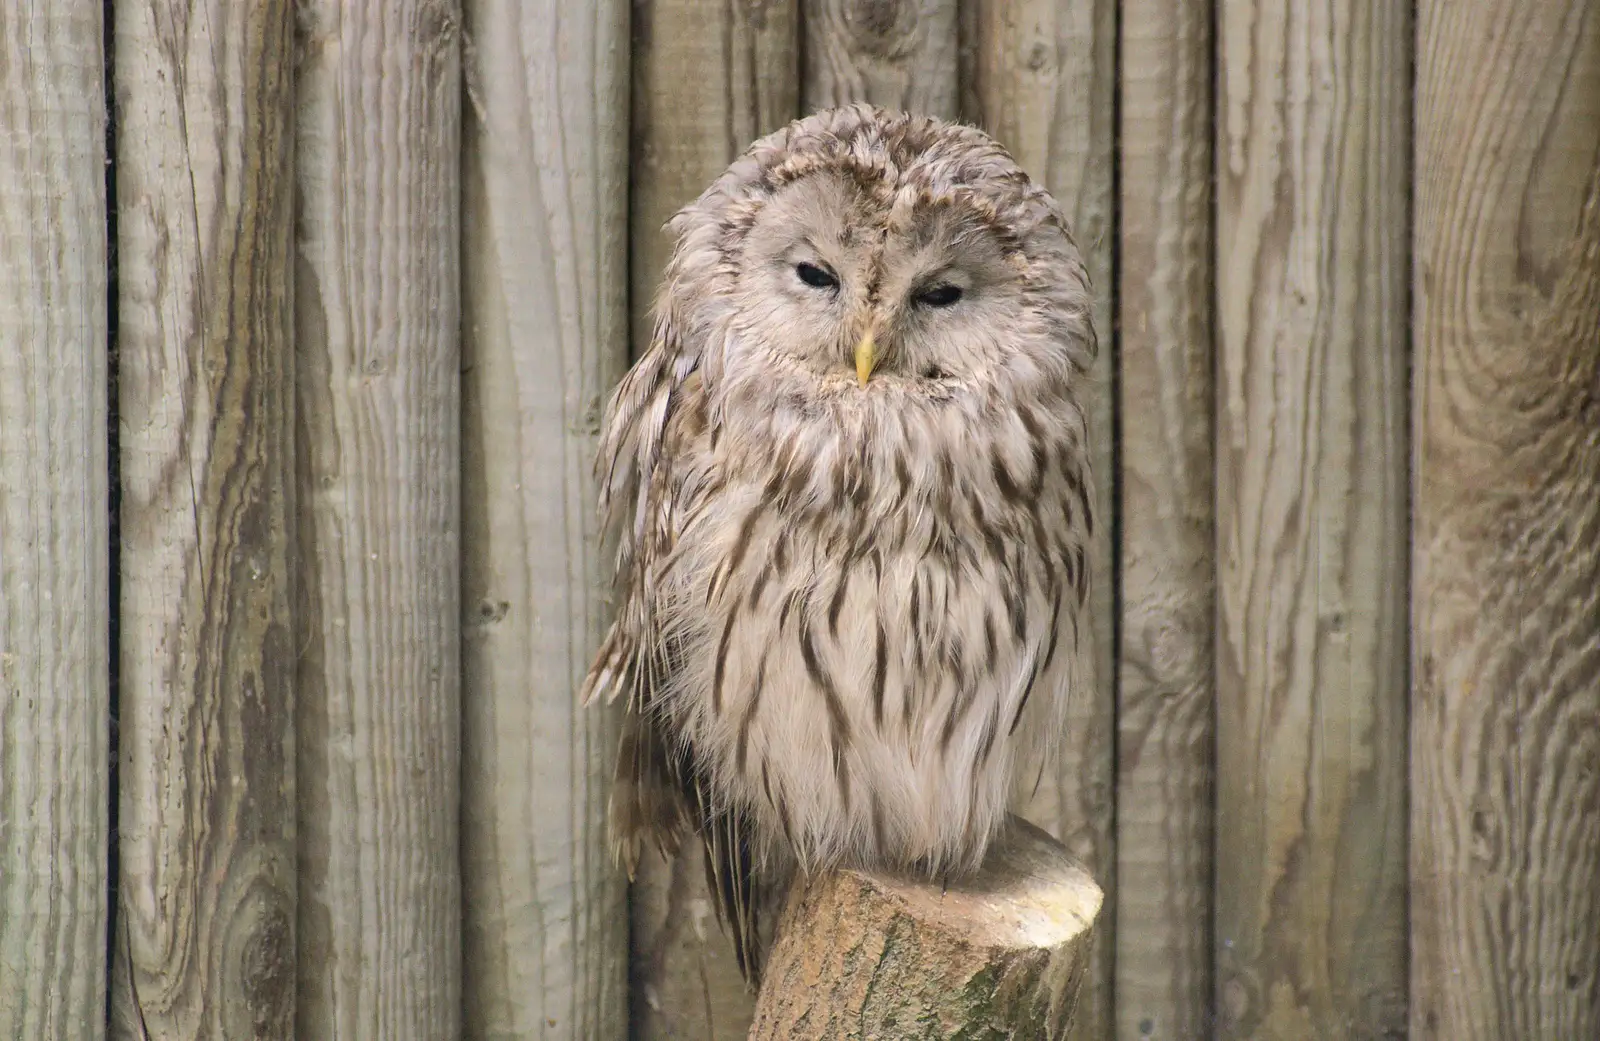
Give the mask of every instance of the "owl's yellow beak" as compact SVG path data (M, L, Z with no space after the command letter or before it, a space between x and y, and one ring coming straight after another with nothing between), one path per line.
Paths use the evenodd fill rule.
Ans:
M863 388L868 381L876 361L875 343L873 330L869 327L857 345L855 352L855 365L859 383Z

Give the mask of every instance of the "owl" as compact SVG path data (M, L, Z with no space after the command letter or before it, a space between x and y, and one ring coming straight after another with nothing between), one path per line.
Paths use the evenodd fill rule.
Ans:
M757 972L757 898L763 879L845 865L948 878L976 869L1002 823L1013 789L1033 779L1062 727L1062 707L1080 657L1079 620L1087 597L1086 543L1093 526L1086 418L1077 394L1096 351L1087 273L1059 207L992 138L970 127L858 105L818 112L756 142L667 226L677 240L655 309L652 341L609 399L597 459L600 509L616 542L615 620L584 683L586 698L617 698L625 706L609 822L614 852L631 874L646 841L672 855L687 836L704 845L708 874L746 976Z

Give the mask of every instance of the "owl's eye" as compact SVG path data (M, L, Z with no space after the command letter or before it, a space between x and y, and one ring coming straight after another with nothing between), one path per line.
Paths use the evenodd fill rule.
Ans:
M916 302L923 305L933 307L946 307L952 305L962 298L963 294L961 287L950 284L938 284L916 295Z
M798 263L795 269L797 275L802 282L811 287L821 289L836 289L839 284L838 278L831 272L821 267L807 263Z

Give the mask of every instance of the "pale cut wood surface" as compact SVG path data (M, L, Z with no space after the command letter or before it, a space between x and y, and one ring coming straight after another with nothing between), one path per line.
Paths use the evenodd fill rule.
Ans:
M973 37L973 112L967 113L1009 149L1028 173L1051 191L1068 218L1092 281L1100 353L1090 379L1080 391L1090 425L1096 520L1090 548L1092 585L1081 682L1068 699L1067 737L1056 775L1047 777L1022 812L1058 836L1093 875L1115 907L1114 768L1116 574L1113 568L1112 534L1116 526L1113 463L1113 376L1117 347L1114 335L1112 248L1116 12L1113 0L972 0L966 22ZM1115 918L1108 912L1096 930L1094 963L1089 969L1072 1036L1099 1041L1113 1031L1112 984Z
M117 930L113 945L112 1036L120 1038L293 1037L295 1000L296 810L294 781L293 480L293 354L290 270L293 185L292 5L148 2L120 4L115 22L119 271L120 617L120 792Z
M888 1041L892 1038L1048 1041L1066 1037L1076 1009L1082 978L1092 959L1092 933L1104 898L1094 882L1057 841L1023 821L1012 819L975 876L950 886L846 870L798 882L787 902L767 967L750 1040L758 1041Z
M576 694L607 619L608 558L599 543L591 470L603 401L626 362L627 1L586 4L469 0L464 200L464 630L462 867L464 892L466 1036L473 1039L619 1041L627 1036L627 914L625 880L609 861L604 811L617 732L610 709L582 707Z
M633 342L635 357L649 345L652 302L673 242L662 226L679 208L696 198L752 141L799 116L799 0L634 0L632 35L632 195L630 200ZM632 894L631 1030L639 1041L679 1038L701 1041L735 1041L746 1036L755 998L738 971L728 934L718 927L698 847L692 844L671 863L650 851L641 862Z
M1218 176L1217 683L1216 994L1219 1038L1387 1038L1404 1032L1406 994L1405 735L1407 158L1409 150L1409 8L1381 0L1341 0L1323 5L1223 0L1219 20Z
M1115 970L1115 1035L1124 1041L1201 1038L1209 1033L1212 987L1210 943L1213 761L1213 618L1214 596L1212 314L1212 5L1194 0L1125 0L1122 10L1118 295L1119 322L1121 629L1118 652L1117 894Z
M108 504L106 442L107 306L102 4L62 0L47 6L0 5L0 1038L22 1041L87 1041L104 1036L108 771Z
M883 108L952 119L958 115L958 0L801 0L804 29L803 108L809 112L850 102L865 101Z
M1415 201L1416 464L1413 620L1415 684L1412 756L1412 1035L1413 1039L1600 1038L1600 374L1600 4L1589 0L1502 0L1463 4L1426 0L1418 6Z
M308 0L299 4L297 172L300 195L295 293L299 406L300 628L299 754L300 860L298 1035L301 1039L450 1041L459 1036L462 1013L459 860L459 262L460 20L456 6L443 0Z

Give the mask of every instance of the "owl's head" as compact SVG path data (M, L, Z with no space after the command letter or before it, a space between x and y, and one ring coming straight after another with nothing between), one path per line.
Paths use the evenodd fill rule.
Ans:
M670 225L679 240L660 306L665 317L708 347L705 362L713 372L811 395L937 395L996 382L1000 375L1085 369L1095 353L1086 273L1057 205L996 142L975 128L857 106L819 112L757 142Z

